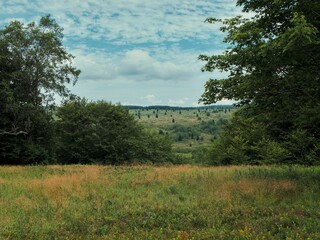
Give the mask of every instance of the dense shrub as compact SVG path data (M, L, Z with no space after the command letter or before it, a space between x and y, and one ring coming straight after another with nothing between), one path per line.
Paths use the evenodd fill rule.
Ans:
M320 164L319 155L320 157L320 146L315 137L300 129L293 129L292 131L288 131L275 137L270 134L270 127L256 118L243 117L243 112L240 110L229 123L225 125L217 141L215 141L208 154L207 163L214 165L237 164L294 164L315 165Z
M87 102L85 99L66 102L58 109L57 114L58 119L56 122L57 144L58 148L57 152L58 162L69 164L74 163L80 163L85 164L89 163L112 164L119 164L137 162L163 162L172 161L171 152L171 144L166 137L155 133L146 132L134 119L125 108L102 101L96 102Z
M215 142L210 150L209 159L207 160L209 164L217 165L236 164L271 164L284 162L290 159L290 152L277 142L268 138L266 127L249 118L243 118L240 114L236 114L234 118L229 123L225 125L223 131Z

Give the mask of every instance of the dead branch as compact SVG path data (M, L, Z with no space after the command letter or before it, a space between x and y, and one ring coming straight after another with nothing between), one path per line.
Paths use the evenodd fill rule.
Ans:
M9 131L10 132L6 131L0 131L0 135L11 135L15 136L20 135L22 134L27 135L28 133L24 131L17 131L19 132Z

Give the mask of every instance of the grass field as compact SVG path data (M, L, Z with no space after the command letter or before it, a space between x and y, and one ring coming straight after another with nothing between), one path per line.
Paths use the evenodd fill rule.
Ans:
M165 134L173 141L173 151L187 157L194 151L200 148L211 146L213 141L218 135L224 120L229 120L236 109L230 106L221 106L214 108L196 108L174 109L159 109L155 108L145 109L130 109L129 112L135 116L136 120L140 123L147 129Z
M216 120L229 118L231 113L235 111L235 109L231 107L230 111L226 111L223 109L217 110L219 109L195 109L189 108L191 109L172 110L168 110L160 109L162 110L152 109L131 109L129 112L135 116L137 120L147 127L151 128L156 127L159 129L171 126L175 124L179 124L185 126L195 125L202 121L206 122L210 120Z
M275 167L225 167L165 166L133 166L129 167L99 166L39 166L17 167L0 167L0 239L178 239L182 240L191 239L320 239L320 167L279 166Z

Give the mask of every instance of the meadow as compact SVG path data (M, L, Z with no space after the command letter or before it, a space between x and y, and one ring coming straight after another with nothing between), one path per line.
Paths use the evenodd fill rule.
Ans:
M136 120L146 129L169 137L172 141L173 152L179 156L184 158L188 162L192 162L199 163L196 158L192 160L192 154L197 151L202 151L203 149L211 146L218 136L221 129L224 123L231 118L236 109L235 107L227 105L225 106L214 106L191 108L178 108L166 106L137 107L132 108L128 107L130 114L134 115Z
M174 166L120 166L74 165L66 166L0 166L0 239L174 239L178 240L197 239L320 239L320 167L284 166L232 166L226 167Z

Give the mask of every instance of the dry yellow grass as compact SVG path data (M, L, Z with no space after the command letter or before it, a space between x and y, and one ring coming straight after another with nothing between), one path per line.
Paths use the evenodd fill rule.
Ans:
M182 165L178 166L171 167L165 166L161 166L155 167L151 169L147 173L143 175L139 175L139 177L135 178L131 181L131 185L134 186L142 185L159 184L165 185L178 183L182 173L185 174L191 174L197 171L198 167L187 165ZM134 168L137 169L139 168Z
M260 192L265 193L276 193L284 191L296 191L296 185L293 181L285 180L276 180L278 181L272 180L273 181L267 180L256 180L254 181L247 179L236 182L230 181L220 182L219 187L214 194L215 196L225 200L230 200L233 194L252 195L256 195Z
M1 178L0 179L0 185L3 184L7 183L6 182L6 180Z
M316 228L319 215L313 213L315 209L319 209L319 189L317 179L319 170L296 168L289 169L278 167L248 167L240 166L218 167L205 167L185 165L177 166L86 166L76 165L74 166L40 166L18 167L0 167L0 239L158 239L261 239L265 236L269 239L294 239L318 239ZM303 174L304 184L298 181L299 174ZM293 170L297 175L293 177Z
M7 166L6 168L6 172L16 172L20 171L24 169L22 166Z
M29 191L37 192L52 202L62 206L67 206L68 200L71 196L76 196L82 198L86 196L90 193L87 186L91 184L96 185L100 183L104 184L106 187L111 186L115 183L114 179L104 177L101 173L102 167L93 165L91 166L49 166L48 169L55 170L59 172L63 172L63 174L51 175L46 175L41 178L26 179L22 184L24 188L31 190Z

